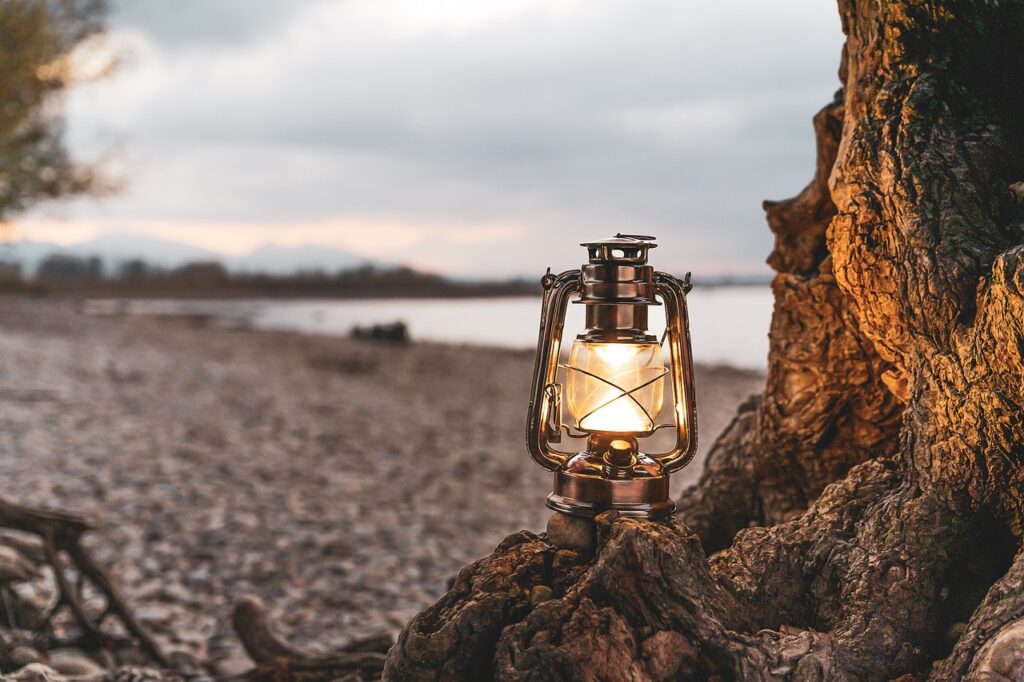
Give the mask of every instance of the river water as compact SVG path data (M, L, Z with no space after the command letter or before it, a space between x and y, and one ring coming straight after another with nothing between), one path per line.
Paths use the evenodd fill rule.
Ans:
M230 324L242 324L256 328L331 335L347 335L353 327L402 321L407 324L413 339L451 343L522 348L536 347L540 309L540 297L518 296L496 298L444 299L306 300L192 300L178 299L90 301L88 309L98 314L116 312L134 314L206 316ZM765 369L773 298L768 286L697 287L687 296L694 358L697 362L755 369ZM582 306L570 304L565 327L567 337L584 328ZM664 327L660 309L652 309L651 320L652 332L660 334Z

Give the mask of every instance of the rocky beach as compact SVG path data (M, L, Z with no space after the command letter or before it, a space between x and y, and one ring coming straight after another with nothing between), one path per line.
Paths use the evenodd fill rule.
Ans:
M248 664L230 627L233 600L249 592L263 598L278 628L294 643L327 650L357 637L398 630L408 618L441 596L450 577L517 529L544 529L549 475L534 465L524 450L523 435L533 352L421 343L401 345L222 327L207 319L85 314L82 301L7 298L0 300L0 494L13 502L76 511L97 522L88 546L121 585L130 604L166 648L222 674L240 673ZM697 385L703 455L745 396L762 389L762 373L699 365ZM699 474L699 460L674 481L678 492Z

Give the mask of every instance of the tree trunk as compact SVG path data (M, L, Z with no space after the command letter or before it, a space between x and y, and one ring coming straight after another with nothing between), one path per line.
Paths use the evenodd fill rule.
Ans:
M815 118L819 162L812 183L794 199L764 204L777 244L768 262L777 270L768 381L764 395L745 404L712 450L699 483L684 494L676 520L658 523L601 516L596 520L597 548L593 555L557 548L545 535L513 534L490 556L464 569L449 594L411 621L388 656L384 679L620 680L719 679L1024 679L1024 553L1018 553L1024 528L1024 258L1024 2L968 0L839 1L846 41L839 75L844 88Z

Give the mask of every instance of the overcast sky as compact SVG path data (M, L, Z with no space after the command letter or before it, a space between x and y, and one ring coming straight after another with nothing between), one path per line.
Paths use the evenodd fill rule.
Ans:
M241 253L267 242L328 245L363 255L461 275L537 274L549 265L561 270L581 262L580 241L621 231L656 235L663 246L654 252L662 269L710 274L762 272L772 241L760 207L761 199L795 195L812 175L814 146L810 118L834 93L842 37L834 3L818 0L333 0L115 0L109 43L124 61L114 78L81 87L68 99L69 138L80 156L106 156L127 184L117 197L64 204L33 213L21 228L27 237L73 242L108 232L170 238L227 253Z

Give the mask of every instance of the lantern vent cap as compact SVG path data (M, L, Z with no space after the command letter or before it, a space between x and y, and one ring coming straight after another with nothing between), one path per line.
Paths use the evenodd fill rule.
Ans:
M654 236L617 233L614 237L581 243L588 251L589 258L591 263L619 263L635 265L645 265L648 261L648 250L657 247Z

